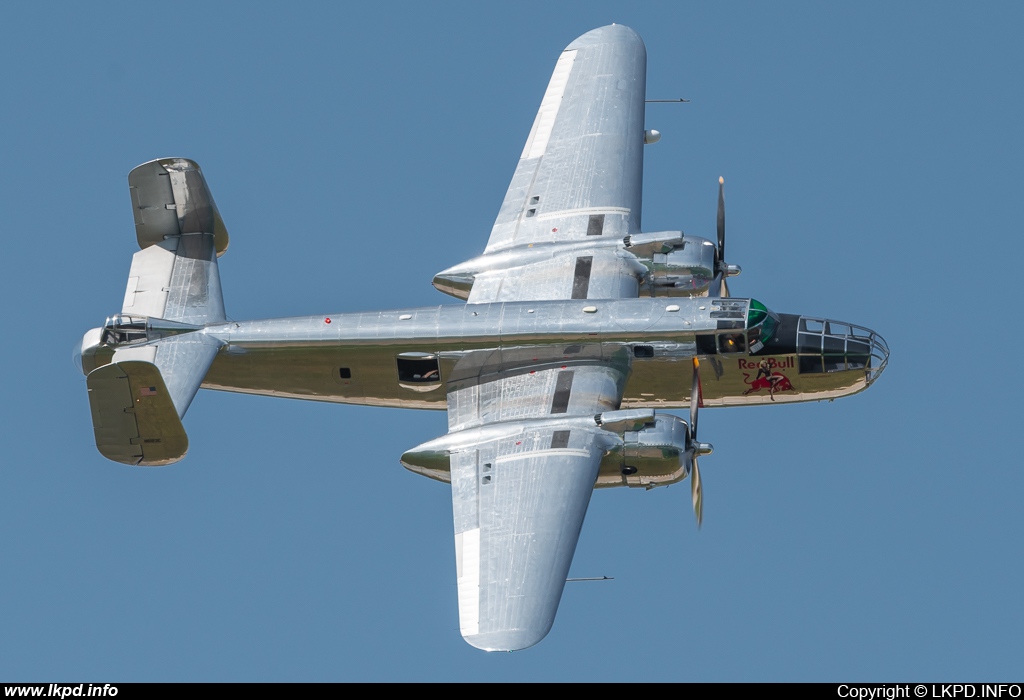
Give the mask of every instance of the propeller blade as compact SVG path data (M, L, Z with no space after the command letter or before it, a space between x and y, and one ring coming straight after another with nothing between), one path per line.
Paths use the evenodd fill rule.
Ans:
M723 271L717 273L709 284L708 296L712 298L726 298L730 297L730 292L727 281L727 276Z
M720 262L724 269L725 259L725 213L724 190L724 178L720 176L719 181L719 188L717 220L718 253Z
M690 473L692 502L699 530L702 524L703 503L702 486L698 463L698 455L705 447L709 452L711 445L703 445L697 442L697 432L698 408L702 401L699 371L699 360L695 355L692 360L693 372L690 405L690 422L688 426L691 452L691 469Z
M700 399L699 360L695 355L692 360L693 368L693 372L690 405L690 420L689 429L691 442L696 442L698 410L698 406Z
M692 457L692 461L690 478L691 482L691 492L693 507L696 518L698 529L700 529L702 522L703 503L702 494L702 487L696 451L694 451Z

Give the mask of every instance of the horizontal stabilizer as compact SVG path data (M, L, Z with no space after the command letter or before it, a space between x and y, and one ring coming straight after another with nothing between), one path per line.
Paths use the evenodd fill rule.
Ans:
M130 465L149 466L160 466L178 461L187 453L188 439L169 392L158 368L149 362L137 361L125 361L100 367L88 375L87 384L97 447L101 454L111 460Z
M123 364L127 362L140 361L156 365L167 387L168 392L180 418L184 416L222 345L221 341L202 333L188 333L162 339L158 342L137 347L118 348L111 362Z

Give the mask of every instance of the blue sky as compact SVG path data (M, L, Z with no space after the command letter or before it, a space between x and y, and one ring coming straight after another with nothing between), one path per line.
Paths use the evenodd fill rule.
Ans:
M1018 313L1021 252L1023 10L1019 4L864 3L850 4L581 3L267 4L60 4L7 6L0 24L2 269L5 386L0 425L0 680L1013 680L1024 659L1020 498ZM200 161L233 239L220 264L228 313L237 319L452 303L429 286L433 273L481 252L558 53L578 34L613 21L635 27L648 46L648 97L692 99L686 106L651 105L646 122L664 137L646 150L644 228L713 234L717 176L726 176L730 260L745 268L731 289L780 311L831 317L872 327L890 342L891 366L869 392L833 403L705 411L700 432L717 450L703 461L705 525L694 528L687 484L648 492L616 490L594 494L571 575L616 577L612 582L569 584L550 637L530 651L490 656L465 645L458 632L450 499L447 487L411 474L397 463L402 450L446 432L445 414L331 405L201 392L186 418L191 453L177 466L143 471L107 462L95 451L84 381L68 359L82 333L119 309L135 241L125 175L133 166L159 156L184 156Z

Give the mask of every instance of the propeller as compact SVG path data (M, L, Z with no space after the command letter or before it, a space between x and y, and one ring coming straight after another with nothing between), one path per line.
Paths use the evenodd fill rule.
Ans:
M727 280L729 276L737 275L741 271L739 266L728 265L725 260L725 212L724 189L724 178L719 176L719 185L717 219L717 265L716 276L719 282L718 297L730 297Z
M690 474L692 502L698 528L702 526L703 499L702 494L702 484L699 471L698 456L712 453L714 447L710 444L697 442L697 432L698 410L701 398L699 371L699 359L695 356L692 361L693 365L693 373L690 403L690 420L688 426L688 438L691 449L691 470Z
M725 213L724 190L724 177L720 176L719 181L718 206L717 215L717 228L718 250L721 261L725 259Z

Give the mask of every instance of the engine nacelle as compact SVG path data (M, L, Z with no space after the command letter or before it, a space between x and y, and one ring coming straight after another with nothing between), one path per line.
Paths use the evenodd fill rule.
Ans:
M638 430L627 430L621 433L622 444L611 450L603 461L596 485L598 487L626 486L650 488L679 482L689 475L691 457L687 423L677 416L659 413L649 422ZM609 420L602 427L612 424Z
M709 286L715 275L715 245L712 241L697 237L684 236L681 232L668 231L631 235L624 240L624 247L637 256L650 272L643 281L643 291L659 296L700 296L708 293Z
M653 284L655 296L699 296L707 293L711 282L714 278L715 245L710 241L698 238L687 238L683 246L664 254L655 254L652 259L652 268L648 284Z

